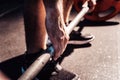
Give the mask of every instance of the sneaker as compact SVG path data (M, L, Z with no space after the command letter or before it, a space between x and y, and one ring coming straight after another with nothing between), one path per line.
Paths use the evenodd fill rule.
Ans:
M84 34L84 35L80 33L77 31L73 31L70 35L70 42L69 40L68 44L77 44L81 45L86 44L94 40L95 36L91 34Z
M50 74L53 76L57 75L62 69L62 66L61 65L57 63L55 67L55 70Z
M75 74L72 80L80 80L80 77L76 74Z
M38 57L42 54L44 54L42 53L46 50L41 49L41 50L35 53L29 53L25 52L23 58L24 59L23 62L23 66L26 70Z
M73 73L64 69L62 69L57 75L51 76L50 76L49 80L80 80L79 74L78 76L76 73Z
M39 56L45 53L50 53L51 57L53 55L54 51L53 47L50 45L46 45L50 47L45 50L41 49L37 52L35 53L27 53L27 51L24 55L23 67L25 70L36 60ZM24 72L23 68L22 70L22 72Z
M27 69L27 67L28 69L30 65L44 52L45 51L41 49L39 52L33 53L27 53L26 51L23 57L23 61L21 67L21 73L23 74ZM33 80L39 80L36 76Z

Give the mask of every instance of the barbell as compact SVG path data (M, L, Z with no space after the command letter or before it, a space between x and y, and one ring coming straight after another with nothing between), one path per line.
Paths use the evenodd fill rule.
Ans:
M51 57L52 55L53 57L53 53L54 49L53 46L49 46L46 51L47 51L47 52L39 56L28 68L18 79L19 80L33 80L35 77L42 69L47 63L50 59ZM88 11L89 9L87 3L87 1L83 4L84 6L81 10L73 20L67 27L67 33L70 34L74 28L80 21L83 17Z
M120 0L97 0L97 2L95 3L97 3L94 10L90 13L85 15L84 17L89 20L94 21L104 21L109 19L117 15L120 11ZM81 9L81 6L79 6L83 3L84 3L85 0L74 0L74 7L78 13Z

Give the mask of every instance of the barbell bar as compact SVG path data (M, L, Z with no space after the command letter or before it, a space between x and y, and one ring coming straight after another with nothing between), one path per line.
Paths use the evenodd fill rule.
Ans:
M51 57L52 55L53 57L54 50L53 46L51 46L47 48L47 50L48 52L41 55L31 64L28 68L18 79L19 80L30 80L34 79L37 75L47 63L50 59ZM87 1L83 4L83 8L82 9L73 20L68 26L67 29L67 33L70 34L74 28L80 21L87 12L89 11L88 2Z

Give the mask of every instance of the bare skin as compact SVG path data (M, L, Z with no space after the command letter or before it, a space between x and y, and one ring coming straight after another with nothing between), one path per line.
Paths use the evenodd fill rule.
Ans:
M0 80L9 80L11 79L7 76L1 71L0 72Z
M68 39L69 41L69 37L65 32L65 27L66 27L64 23L63 16L62 11L61 13L62 9L61 10L60 6L62 7L63 6L61 2L61 0L55 0L51 1L51 0L50 1L48 0L44 0L44 2L43 4L43 0L26 0L24 8L24 19L25 27L26 41L27 53L35 53L39 51L40 49L44 49L45 51L46 47L46 42L48 38L47 39L47 34L48 32L51 41L55 50L54 57L55 60L59 57L64 50L67 44ZM49 2L48 1L52 3L50 4L46 4ZM47 28L47 33L46 31ZM53 16L54 14L54 18ZM46 24L45 22L46 20ZM45 4L47 5L44 5ZM60 4L62 5L59 5Z
M25 0L24 13L24 20L25 26L26 42L27 52L29 53L33 53L37 52L41 49L46 49L47 33L45 23L45 18L46 14L44 5L42 0Z
M63 6L64 10L63 8L64 13L63 11L64 18L64 22L66 23L67 26L69 23L68 24L69 20L69 16L74 2L74 0L63 0Z
M24 13L25 32L26 36L26 44L27 52L30 53L35 53L39 51L40 49L44 49L44 51L47 47L46 48L46 43L49 35L49 37L53 45L55 51L54 54L53 59L56 60L58 59L65 49L68 41L69 40L69 36L66 32L67 27L66 27L65 23L68 23L70 13L73 3L74 3L73 0L25 0ZM92 1L94 3L95 0L89 0ZM48 35L47 34L48 32Z
M59 58L61 54L62 54L66 47L67 43L69 39L69 37L67 33L66 32L66 26L63 19L63 0L44 0L45 5L46 9L46 15L47 13L46 18L46 26L48 34L55 50L54 60L58 60L56 59Z

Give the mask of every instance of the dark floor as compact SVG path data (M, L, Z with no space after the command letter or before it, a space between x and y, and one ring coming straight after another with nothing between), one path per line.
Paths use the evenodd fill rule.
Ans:
M63 58L61 59L61 63L64 69L61 72L58 76L50 77L52 76L47 77L47 79L60 80L71 80L65 76L67 76L74 75L72 74L77 73L81 79L82 80L120 80L120 35L119 37L120 31L120 14L118 14L118 15L111 19L105 22L98 23L98 22L85 21L80 23L79 25L84 26L84 28L82 31L83 35L85 33L91 33L95 35L95 40L88 44L84 45L68 45ZM0 18L0 68L1 72L5 74L10 78L13 80L15 80L21 75L20 70L21 63L23 60L23 55L25 51L25 39L24 35L23 16L21 10L17 10L19 11L12 12L12 13ZM78 28L80 27L76 27L76 29ZM50 74L45 74L48 75ZM1 78L1 74L0 76Z

